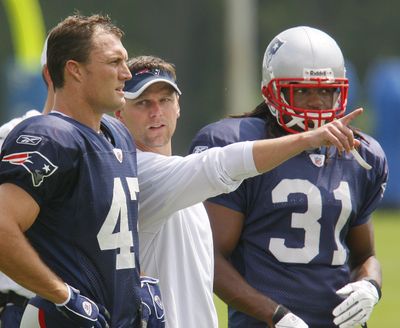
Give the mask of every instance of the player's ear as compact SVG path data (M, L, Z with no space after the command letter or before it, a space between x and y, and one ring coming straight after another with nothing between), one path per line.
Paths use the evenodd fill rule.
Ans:
M80 63L74 60L68 60L65 65L64 74L65 72L65 78L67 78L67 76L70 76L74 79L78 81L81 81L82 79L82 67Z
M43 77L48 87L49 88L53 88L53 84L51 78L48 68L47 64L46 63L43 67L42 71Z

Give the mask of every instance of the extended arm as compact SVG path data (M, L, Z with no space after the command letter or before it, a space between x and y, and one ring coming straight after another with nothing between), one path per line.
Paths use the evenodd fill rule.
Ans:
M219 194L233 191L239 186L242 180L268 171L301 152L307 149L316 148L323 145L332 145L343 151L348 151L358 145L351 130L347 126L350 121L362 113L362 109L358 109L339 120L330 123L312 131L286 136L280 138L238 143L221 148L213 148L198 154L194 154L184 157L175 156L169 157L152 153L138 152L138 171L140 192L139 207L139 223L141 231L157 230L161 223L174 212Z
M214 148L199 154L193 154L185 157L173 156L163 156L158 154L145 152L138 153L138 173L140 193L139 204L139 223L141 231L156 230L165 219L174 212L202 201L210 197L235 190L241 183L243 174L254 175L258 174L252 158L252 142L234 144L223 148Z
M287 135L283 137L272 139L255 141L253 149L253 155L255 164L258 172L263 173L273 169L280 164L305 150L317 148L321 146L335 146L340 151L350 152L355 147L359 146L359 141L354 139L353 131L347 126L351 121L362 113L363 109L359 108L350 113L341 119L334 121L315 130L302 133Z

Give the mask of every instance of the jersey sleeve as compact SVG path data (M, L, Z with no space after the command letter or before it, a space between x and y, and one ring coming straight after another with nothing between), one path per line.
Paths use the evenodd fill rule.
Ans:
M210 148L217 147L223 147L231 143L240 140L228 140L220 134L220 130L225 128L224 126L218 127L216 123L212 124L206 126L199 131L193 139L189 149L189 153L200 153Z
M214 147L220 147L247 140L257 140L265 138L266 134L265 126L265 122L259 118L234 119L224 119L214 123L212 123L202 128L196 135L192 141L189 151L191 153L199 153ZM209 198L208 201L215 203L239 212L245 212L247 204L246 200L248 196L247 192L248 191L246 179L234 192L217 195Z
M3 147L0 159L0 183L12 183L22 188L33 197L40 207L49 200L59 199L73 185L76 178L74 167L78 166L78 161L71 156L71 150L62 146L58 143L42 129L41 133L33 132L36 128L23 123L21 128L16 128L12 130Z
M207 199L207 201L211 202L241 213L246 214L247 210L248 199L248 195L247 191L249 190L247 180L245 180L236 190L230 193L226 193L215 196Z
M244 178L259 174L255 167L252 155L252 142L244 142L227 146L223 148L217 147L201 153L189 155L185 157L176 156L168 157L146 152L138 152L138 172L140 192L139 205L139 219L141 232L158 229L164 220L175 211L188 207L218 194L231 192L239 186Z

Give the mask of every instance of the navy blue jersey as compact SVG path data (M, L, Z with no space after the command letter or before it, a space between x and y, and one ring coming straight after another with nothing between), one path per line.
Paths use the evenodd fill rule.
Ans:
M138 212L136 199L138 190L137 176L136 149L131 136L122 123L106 115L102 120L100 134L74 120L59 113L53 113L27 119L14 128L4 143L0 159L0 183L8 182L19 186L32 196L40 207L40 213L31 228L26 231L26 236L46 264L66 282L97 303L104 305L111 314L111 327L132 327L131 323L136 319L140 305L139 291L140 285L139 275L137 222Z
M374 139L364 134L359 153L374 168L369 171L361 167L350 154L339 155L334 147L304 152L287 161L271 171L256 177L245 180L235 192L218 196L208 200L244 214L245 218L243 229L239 242L231 256L231 262L251 286L290 309L311 327L334 327L331 311L341 302L335 292L349 282L348 249L345 241L348 230L352 227L366 223L382 198L386 183L388 170L384 152ZM265 122L257 118L234 118L222 120L204 127L196 136L191 147L191 153L216 146L223 146L234 142L269 138ZM231 308L229 308L229 327L265 327L265 323L259 322Z

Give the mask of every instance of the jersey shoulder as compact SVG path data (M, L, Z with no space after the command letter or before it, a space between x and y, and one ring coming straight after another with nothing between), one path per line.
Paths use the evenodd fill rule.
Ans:
M97 133L89 127L69 117L57 112L54 112L47 115L41 115L28 118L19 123L10 133L11 142L21 139L21 136L25 136L52 140L52 142L57 143L64 147L78 147L85 148L86 141L89 140L96 142L98 139ZM125 144L132 143L132 138L125 126L118 120L108 115L104 115L101 121L101 128L106 130L107 133L111 135L112 139L119 140L123 140Z
M361 141L361 146L365 151L370 153L376 156L384 157L385 155L384 151L380 144L376 139L371 136L367 134L362 132L358 132L362 138Z
M126 126L120 121L114 117L107 114L105 114L102 119L101 124L101 128L105 134L108 134L114 140L115 144L120 145L120 146L124 145L129 149L137 149L133 138L130 132Z
M208 148L217 146L222 147L229 144L237 142L257 140L266 138L266 128L265 121L259 118L247 117L245 118L227 118L210 124L202 128L196 135L192 141L190 149L190 153L200 152Z
M24 120L31 117L41 115L40 111L34 110L29 110L29 111L24 114L24 115L20 117L14 118L0 126L0 149L5 139L12 130L20 123Z

